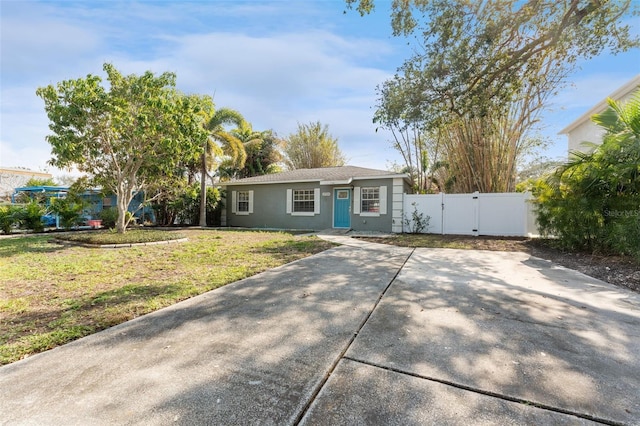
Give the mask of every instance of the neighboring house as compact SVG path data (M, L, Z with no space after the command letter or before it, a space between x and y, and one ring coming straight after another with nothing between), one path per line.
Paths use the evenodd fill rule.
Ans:
M25 186L28 181L33 178L44 180L53 178L51 174L42 172L38 172L27 169L15 168L0 168L0 198L9 198L16 188Z
M365 231L402 232L402 207L403 193L410 191L409 177L405 174L399 174L386 171L349 166L310 169L301 169L225 182L221 184L226 190L226 205L222 213L222 224L227 226L257 228L319 230L332 228Z
M52 199L59 198L65 198L70 188L65 186L32 186L15 188L14 192L11 197L12 203L24 202L30 199L38 199L48 208L51 204ZM99 219L102 210L113 207L115 208L117 199L115 195L103 195L100 189L95 188L87 190L80 194L86 204L83 214L87 219ZM155 222L155 216L151 206L146 206L140 209L140 206L144 200L143 194L139 193L134 196L128 210L134 214L139 222L148 221Z
M568 152L576 151L589 152L591 148L581 144L588 142L598 144L602 143L604 132L601 128L591 121L591 117L595 114L601 113L607 109L608 105L605 98L586 112L572 123L560 131L559 134L567 135L568 139ZM640 74L612 93L608 98L618 101L624 102L628 100L631 96L640 86Z

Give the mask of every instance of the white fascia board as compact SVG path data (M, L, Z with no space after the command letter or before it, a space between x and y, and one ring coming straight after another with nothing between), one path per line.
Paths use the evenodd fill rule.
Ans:
M338 185L349 184L356 180L388 179L400 178L408 180L409 176L406 174L391 174L387 175L353 177L346 180L339 180L331 181L319 179L282 180L263 182L222 182L218 184L222 187L231 186L246 186L257 185L280 184L303 183L317 183L321 185Z
M279 181L259 182L227 182L219 184L223 187L228 186L247 186L260 185L279 184L302 183L310 183L321 182L317 179L304 179L302 180L283 180Z
M353 180L353 178L350 178L346 180L335 180L331 181L323 180L320 181L320 185L350 185Z
M387 175L369 176L358 177L354 177L353 180L365 180L384 179L392 179L396 178L409 179L409 176L406 174L391 174Z

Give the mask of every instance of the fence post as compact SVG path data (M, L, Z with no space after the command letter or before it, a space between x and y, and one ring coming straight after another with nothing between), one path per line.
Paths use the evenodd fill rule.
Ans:
M441 234L445 236L445 200L444 202L445 193L440 191L439 195L440 195L441 215L440 222Z
M478 236L479 234L479 197L480 195L478 191L475 191L472 195L472 200L473 200L472 204L473 216L473 225L472 232L474 236Z

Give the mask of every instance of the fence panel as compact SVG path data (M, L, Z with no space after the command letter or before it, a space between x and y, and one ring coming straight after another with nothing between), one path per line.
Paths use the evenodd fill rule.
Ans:
M410 194L405 194L403 201L403 232L412 232L415 228L415 224L412 218L415 210L418 214L422 214L425 219L429 218L428 228L422 231L424 233L431 233L442 234L443 213L442 204L444 194L426 194L422 195Z
M422 233L470 235L509 236L534 236L538 234L533 209L530 201L531 195L527 193L475 193L471 194L430 194L424 195L404 194L403 201L403 232L412 232L415 228L412 218L414 211L425 216L429 216L429 227Z
M443 234L468 235L477 235L478 225L478 199L472 194L445 194L443 198L444 207L443 211L444 215L443 220Z
M478 213L478 235L501 236L521 236L526 235L527 231L526 204L527 194L523 193L483 193L478 195L479 206Z

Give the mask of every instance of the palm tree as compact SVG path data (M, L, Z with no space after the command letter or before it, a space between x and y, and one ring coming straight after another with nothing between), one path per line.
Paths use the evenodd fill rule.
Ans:
M217 162L217 158L224 157L221 160L242 168L247 156L241 141L230 133L225 130L224 125L235 125L240 127L245 120L240 113L234 110L227 108L222 108L215 111L208 120L206 126L210 133L210 137L203 148L201 160L201 178L200 223L200 227L206 227L206 178L209 176L208 171L213 169Z
M247 167L251 167L255 156L260 150L264 141L264 136L265 132L254 131L251 124L245 121L229 133L242 143L246 155L244 164L239 165L231 159L223 162L220 167L220 174L221 180L246 177L244 171Z
M257 176L276 172L280 170L278 163L283 160L279 150L281 146L281 141L272 130L257 131L253 130L250 123L245 123L240 127L232 131L232 134L236 136L244 145L247 156L244 167L225 170L230 178L243 178Z

